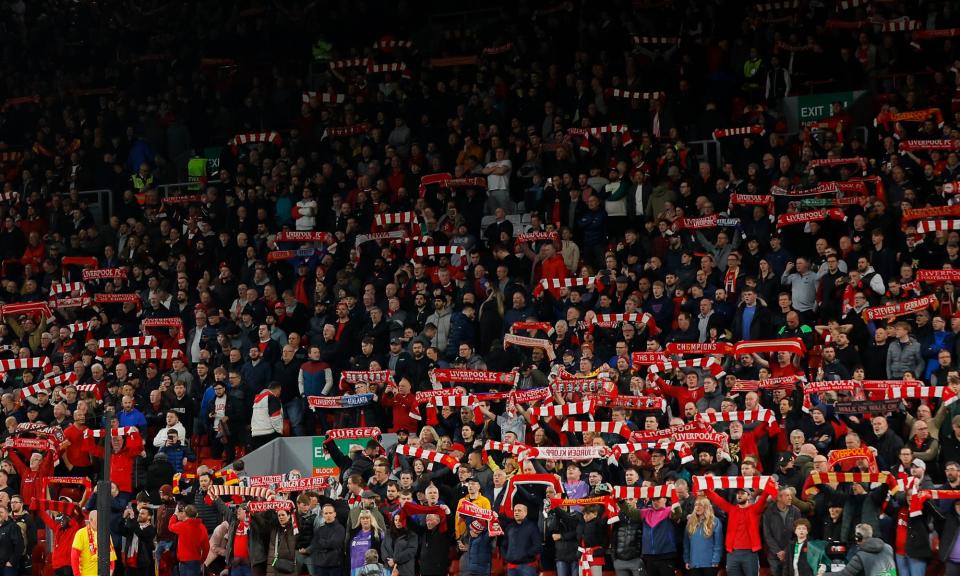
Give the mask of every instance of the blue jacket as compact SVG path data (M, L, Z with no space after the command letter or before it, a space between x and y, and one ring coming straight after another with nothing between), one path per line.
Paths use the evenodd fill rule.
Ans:
M649 519L651 515L657 513L651 508L641 509L641 517L643 521L642 538L642 552L643 556L669 554L675 554L678 549L676 538L676 525L670 520L670 510L668 509L665 517L653 527Z
M584 240L584 245L601 245L605 246L607 241L607 232L605 227L606 213L602 206L597 211L589 210L585 211L579 220L578 223L583 232Z
M245 362L240 371L243 384L250 397L254 397L262 391L267 388L272 377L272 370L269 362L261 359L255 367L249 360Z
M118 414L118 423L120 427L126 427L131 426L136 427L142 431L146 430L147 424L145 417L141 411L134 407L129 413L121 410Z
M458 356L459 345L464 342L471 343L475 342L475 330L472 322L466 315L461 312L453 312L451 319L450 328L448 333L447 346L445 352L448 358L453 358Z
M489 575L492 563L492 541L487 531L484 531L475 538L469 537L469 551L467 555L467 574L479 576Z
M514 564L527 564L533 562L540 553L542 536L536 523L528 517L524 522L519 524L515 521L510 521L503 528L504 533L500 543L503 561Z
M720 520L714 516L714 525L712 534L709 538L704 536L702 526L698 527L692 537L688 531L684 530L684 561L691 568L706 568L719 566L724 546L723 526Z
M315 361L309 360L300 365L300 375L302 392L302 396L320 396L328 383L328 378L332 378L332 373L328 364L322 361Z
M182 444L178 444L173 446L164 446L160 448L159 452L166 454L169 462L176 473L183 473L183 459L186 458L191 461L196 461L196 456L189 447Z

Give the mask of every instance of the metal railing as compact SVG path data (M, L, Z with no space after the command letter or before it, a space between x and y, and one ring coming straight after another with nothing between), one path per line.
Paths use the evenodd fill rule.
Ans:
M688 142L687 147L695 153L698 159L708 161L717 169L723 168L723 159L721 149L719 143L714 140L698 140Z
M175 183L159 185L156 188L160 195L161 199L173 196L203 192L204 188L202 187L198 190L191 191L190 186L197 186L198 182L181 182L179 183ZM219 184L221 180L208 180L206 184Z
M112 191L108 189L95 189L91 190L78 191L79 198L87 204L97 224L102 224L109 221L114 212L113 197Z

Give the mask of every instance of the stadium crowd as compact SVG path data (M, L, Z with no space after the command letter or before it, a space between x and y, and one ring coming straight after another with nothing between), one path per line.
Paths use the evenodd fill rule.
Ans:
M127 3L5 2L0 161L1 302L0 565L3 574L96 575L96 485L106 444L110 447L112 571L116 574L390 576L587 575L787 576L960 574L960 73L960 17L951 2L857 1L497 3L457 15L415 3ZM280 437L319 435L336 471L247 473L244 456ZM831 113L790 131L788 96L832 91L851 95L829 103ZM106 191L95 206L86 190Z

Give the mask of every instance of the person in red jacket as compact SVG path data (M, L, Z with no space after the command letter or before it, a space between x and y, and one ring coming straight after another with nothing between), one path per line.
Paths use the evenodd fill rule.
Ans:
M76 534L85 524L80 507L67 505L71 508L71 513L62 513L45 510L39 513L41 521L54 533L54 544L52 556L50 561L54 576L63 576L72 574L71 565L72 545Z
M128 501L133 497L133 479L135 460L138 456L145 456L144 443L139 433L135 429L129 430L125 435L111 437L112 446L110 480L116 484L120 492L126 494ZM91 450L96 456L102 458L104 454L104 448L94 445Z
M177 535L177 558L179 565L179 576L201 576L201 563L207 556L209 552L209 536L206 528L198 516L197 508L193 505L188 505L181 510L180 508L170 519L168 526L170 531Z
M415 395L411 391L411 382L403 377L398 384L388 383L387 387L381 401L384 407L392 409L393 419L389 432L395 432L400 429L409 430L415 430L419 429L419 423L411 414L419 414L419 410Z
M21 457L15 449L11 449L12 441L8 440L8 444L5 444L7 455L21 479L20 494L26 502L32 502L33 498L43 499L42 484L39 480L48 476L52 476L57 455L56 450L49 450L44 453L36 452L32 453L29 460L29 465L24 463Z
M759 497L752 503L753 494L749 490L739 489L736 494L736 505L732 504L711 490L705 490L706 494L713 504L725 512L728 518L725 536L725 547L727 551L726 572L729 576L759 576L759 558L758 553L762 545L760 533L761 516L767 500L777 489L776 483L771 479Z

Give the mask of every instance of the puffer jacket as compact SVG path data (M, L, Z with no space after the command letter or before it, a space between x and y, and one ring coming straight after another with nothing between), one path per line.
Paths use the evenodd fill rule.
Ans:
M612 551L615 559L622 560L632 560L640 557L640 550L642 527L639 512L636 508L629 508L620 503L620 520L615 526L612 541Z
M389 559L394 560L399 576L414 576L419 545L419 538L415 532L407 530L392 532L388 532L385 536L381 546L381 559L384 563Z
M551 510L546 519L545 528L545 536L547 541L552 540L553 534L560 534L560 540L554 541L555 557L557 561L568 562L576 562L579 558L577 538L577 527L579 523L579 512L570 512L557 508Z
M896 340L890 343L887 352L887 377L890 379L902 379L903 375L905 371L911 371L916 378L922 377L925 365L921 352L921 347L918 341L911 336L906 344Z

